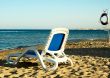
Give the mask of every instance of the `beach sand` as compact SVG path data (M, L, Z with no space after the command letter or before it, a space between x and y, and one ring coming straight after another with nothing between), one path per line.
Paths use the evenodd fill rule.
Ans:
M35 59L25 62L20 61L17 65L12 65L6 64L6 57L8 54L17 52L22 51L25 49L23 48L19 48L11 50L5 50L0 52L0 78L110 78L110 48L109 44L106 43L108 42L100 41L83 41L79 42L68 42L66 46L65 53L71 58L73 62L73 66L72 67L68 64L59 64L58 69L54 71L45 71L41 66L40 62L36 61L35 60ZM40 49L42 49L41 47L40 45Z

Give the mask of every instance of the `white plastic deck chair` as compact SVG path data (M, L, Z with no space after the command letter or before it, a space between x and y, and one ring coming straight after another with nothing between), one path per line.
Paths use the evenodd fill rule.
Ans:
M70 58L67 57L64 52L65 45L68 37L69 31L68 29L64 28L56 28L52 30L50 34L49 38L45 47L44 52L43 50L41 54L37 51L35 47L31 47L27 48L25 52L21 53L17 53L8 55L7 60L8 63L13 64L17 64L22 57L31 58L38 58L41 63L42 67L46 70L53 70L57 69L58 65L58 63L66 62L69 61L72 66L73 64ZM44 64L44 60L50 62L52 62L54 64L53 67L49 68L46 68L48 67ZM45 57L46 53L50 53L48 54L52 55L53 58L49 58ZM18 57L17 60L13 61L14 60L10 60L11 57Z
M58 64L57 63L59 62L55 62L57 61L51 58L48 58L41 55L43 54L41 54L37 51L35 47L28 47L25 51L25 52L20 53L16 53L10 54L8 55L6 60L8 64L12 64L15 65L19 62L22 57L29 58L35 58L39 59L40 62L44 70L53 70L57 69ZM51 68L48 68L47 65L44 64L44 60L50 62L54 64ZM17 57L17 59L16 60L12 60L11 57Z
M45 52L51 54L58 63L59 64L60 63L64 63L62 62L67 63L68 61L71 65L72 67L73 65L72 61L69 57L68 58L64 52L65 47L69 32L70 31L66 28L56 28L52 30L50 34L49 38L47 42L47 44L45 48L45 50L44 54Z

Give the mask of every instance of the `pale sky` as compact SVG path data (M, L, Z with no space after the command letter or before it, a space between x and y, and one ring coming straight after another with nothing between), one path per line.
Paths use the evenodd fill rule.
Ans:
M49 29L57 27L67 27L71 29L90 28L94 28L96 29L103 28L103 27L99 22L100 15L103 11L105 9L109 9L109 17L110 15L110 0L0 0L0 29Z

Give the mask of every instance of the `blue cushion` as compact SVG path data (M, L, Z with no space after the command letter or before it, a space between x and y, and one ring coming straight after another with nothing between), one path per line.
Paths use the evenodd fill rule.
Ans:
M28 55L35 55L36 57L36 53L32 50L29 50L25 53Z
M64 39L65 34L59 33L57 34L55 34L52 39L49 47L48 50L55 51L60 50L61 47Z

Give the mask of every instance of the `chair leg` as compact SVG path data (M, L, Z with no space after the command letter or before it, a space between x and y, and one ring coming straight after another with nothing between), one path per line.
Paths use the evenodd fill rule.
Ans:
M13 53L12 55L7 56L7 60L6 58L7 63L11 64L16 65L23 56L25 54L18 55L20 56L14 56L18 58L14 61L15 60L10 60L11 57L14 57Z
M39 61L40 61L42 66L45 71L46 69L46 67L43 61L43 59L37 50L36 52L35 52L38 57ZM36 56L36 58L37 58L37 57Z
M54 59L51 58L51 59L46 58L45 60L49 62L51 62L55 65L54 66L50 68L45 68L48 70L56 70L58 67L58 62Z
M72 67L73 65L73 63L71 59L69 58L67 58L67 61L69 61L71 65Z
M7 60L7 63L15 65L19 62L15 60L16 61L12 60L10 60L11 56L8 56L6 62Z
M44 70L53 70L57 69L58 65L58 62L54 59L50 58L46 58L41 55L40 55L38 51L34 52L38 55L38 58L41 63L42 66ZM50 68L46 68L48 67L44 64L44 60L50 62L54 63L54 66Z

